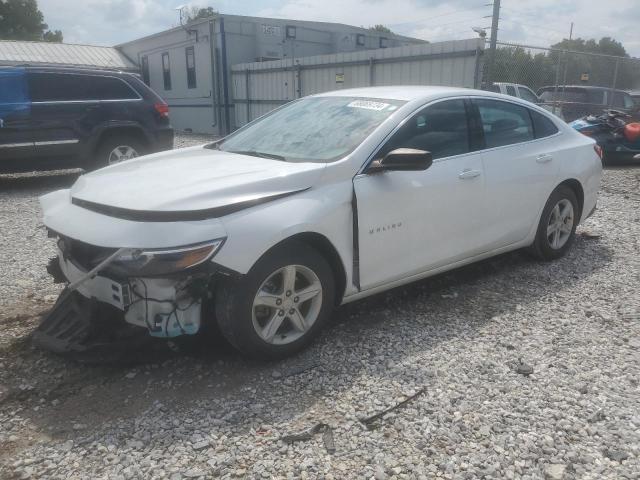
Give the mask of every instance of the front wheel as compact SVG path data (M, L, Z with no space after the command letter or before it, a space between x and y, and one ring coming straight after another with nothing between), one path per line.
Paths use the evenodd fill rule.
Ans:
M286 357L306 347L319 333L333 309L335 296L334 278L330 267L324 258L314 249L304 244L291 242L285 246L278 247L261 258L241 280L227 282L219 286L216 297L216 315L218 324L223 335L232 345L245 354L256 358L271 359Z
M534 255L543 260L552 260L562 257L570 247L575 237L575 232L580 216L580 211L577 199L573 190L565 185L560 185L551 194L543 210L539 223L535 240L531 248Z

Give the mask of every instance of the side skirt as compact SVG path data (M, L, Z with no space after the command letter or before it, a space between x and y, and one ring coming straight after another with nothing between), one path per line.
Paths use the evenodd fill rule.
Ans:
M435 275L450 270L504 253L522 248L527 246L528 242L525 240L511 245L487 252L471 257L449 264L429 270L403 278L362 291L363 290L343 298L342 304L348 303L397 287Z

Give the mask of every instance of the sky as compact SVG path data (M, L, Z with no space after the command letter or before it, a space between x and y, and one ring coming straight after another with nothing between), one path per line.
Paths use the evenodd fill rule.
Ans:
M185 4L195 6L212 6L221 13L346 23L366 27L382 23L397 33L431 41L439 41L476 37L471 27L490 27L491 0L234 0L74 0L39 0L39 5L50 28L63 30L65 42L101 45L114 45L173 27L178 24L177 6ZM574 37L595 38L610 36L622 42L630 55L640 57L640 2L636 0L615 0L611 2L600 0L502 0L501 18L498 37L500 41L521 43L536 46L548 46L569 36L570 22L574 22Z

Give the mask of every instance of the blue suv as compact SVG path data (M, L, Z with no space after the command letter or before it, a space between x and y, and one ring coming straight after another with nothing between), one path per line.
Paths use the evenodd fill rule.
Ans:
M88 170L102 167L148 153L172 149L174 132L170 124L167 104L135 75L116 71L50 67L0 67L0 172L12 172L80 167Z

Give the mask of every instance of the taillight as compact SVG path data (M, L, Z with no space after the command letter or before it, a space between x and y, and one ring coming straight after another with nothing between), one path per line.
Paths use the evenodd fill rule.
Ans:
M603 152L602 147L596 144L595 146L594 144L594 149L597 154L602 161L603 156Z
M156 103L154 106L155 109L160 116L164 118L168 118L169 116L169 106L165 103Z

